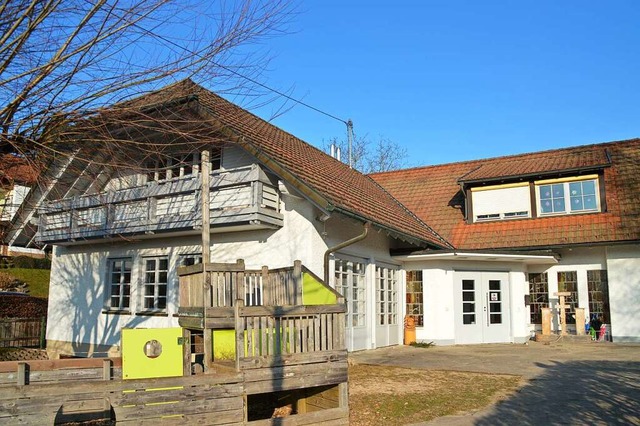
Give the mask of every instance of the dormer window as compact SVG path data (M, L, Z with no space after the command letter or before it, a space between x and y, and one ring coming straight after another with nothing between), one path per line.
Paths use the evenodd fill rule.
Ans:
M478 187L471 188L473 213L473 222L526 218L531 216L531 201L529 185L527 182L519 183Z
M539 214L542 216L549 215L579 213L600 211L598 176L596 175L560 179L546 180L535 182L538 201Z

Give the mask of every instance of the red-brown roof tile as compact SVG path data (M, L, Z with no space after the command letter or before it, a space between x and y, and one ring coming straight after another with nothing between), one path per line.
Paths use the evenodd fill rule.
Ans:
M0 184L5 185L11 185L14 183L19 183L27 185L31 185L37 180L38 174L36 168L26 159L9 154L0 155Z
M330 209L350 213L386 229L437 247L451 247L447 242L369 177L353 169L303 141L215 94L194 83L189 80L185 80L156 92L123 104L124 108L141 107L177 100L181 98L196 98L199 103L207 112L203 117L212 116L216 121L215 125L222 125L263 155L302 181L312 190L328 201Z
M640 138L543 152L456 163L375 174L371 176L432 228L459 249L535 248L566 245L634 241L640 241ZM476 223L469 224L464 221L459 180L491 180L496 178L584 168L595 166L608 166L603 168L605 187L607 212L599 213Z

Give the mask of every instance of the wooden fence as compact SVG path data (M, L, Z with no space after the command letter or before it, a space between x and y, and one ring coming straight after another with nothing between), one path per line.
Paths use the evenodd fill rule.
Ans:
M0 362L0 425L50 425L102 419L115 420L118 424L153 425L169 423L173 424L246 425L264 426L289 425L348 425L347 361L346 352L332 359L274 368L252 369L239 373L226 372L218 374L152 379L122 380L121 359L76 359L18 362ZM273 419L268 416L252 416L252 412L260 410L267 400L266 393L283 400L275 405L292 404L297 414L286 419Z
M323 357L340 354L346 354L345 341L345 316L346 308L345 304L306 306L257 306L245 307L242 300L238 300L235 307L236 353L237 369L274 367L294 362L317 362ZM318 357L311 356L317 352Z
M300 261L296 261L293 267L273 269L263 268L259 270L249 270L245 269L244 261L239 260L234 264L215 263L199 264L179 268L178 273L180 277L179 302L180 308L211 307L233 307L235 300L243 299L246 306L275 306L302 305L302 265ZM204 292L202 272L206 273L207 287Z
M40 318L0 318L0 347L44 347L44 335L46 328L46 317Z

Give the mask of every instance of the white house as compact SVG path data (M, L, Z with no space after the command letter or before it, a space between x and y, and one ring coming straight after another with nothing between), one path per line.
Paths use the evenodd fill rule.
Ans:
M366 176L278 128L187 80L120 106L104 111L104 128L92 122L91 133L106 130L104 134L77 133L91 141L66 161L86 165L64 169L70 183L63 198L41 204L39 242L54 245L47 337L48 350L60 354L89 355L119 352L122 327L177 327L177 266L201 262L201 151L211 152L210 192L211 262L232 262L241 258L249 268L290 266L297 259L347 298L347 349L360 350L402 343L403 315L412 314L418 321L418 339L440 344L526 341L537 324L540 307L554 304L554 293L560 289L574 292L571 302L609 320L613 341L640 340L640 319L627 301L639 299L640 242L637 168L640 148L638 140ZM162 135L162 149L123 153L115 162L129 161L126 168L105 166L104 140L129 137L143 144ZM179 135L162 134L164 119L180 125ZM581 208L570 208L579 185Z

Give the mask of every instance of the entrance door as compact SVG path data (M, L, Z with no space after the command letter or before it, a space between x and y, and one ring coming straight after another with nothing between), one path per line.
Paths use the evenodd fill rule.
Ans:
M394 267L389 267L382 265L376 265L376 327L375 331L376 341L376 347L380 347L401 344L399 327L398 300L400 295L398 291L398 270Z
M347 306L347 312L345 316L346 322L346 339L347 349L351 351L370 348L367 344L368 340L367 329L366 325L368 322L366 311L365 264L363 260L359 261L355 259L344 259L336 258L334 263L335 267L335 287L338 292L344 296Z
M457 344L490 343L511 342L509 322L509 295L508 274L499 272L455 272L454 277L455 325L455 339Z

